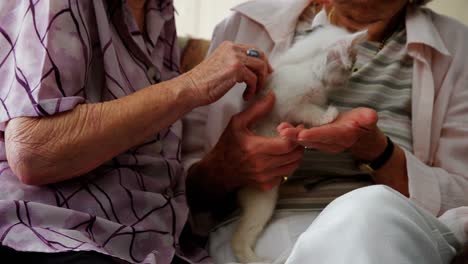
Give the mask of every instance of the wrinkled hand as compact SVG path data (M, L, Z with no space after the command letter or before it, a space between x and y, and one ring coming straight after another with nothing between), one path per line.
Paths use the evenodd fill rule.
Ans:
M244 93L244 99L248 100L258 93L264 85L265 79L273 71L264 53L257 49L260 53L260 58L251 57L246 55L247 49L256 47L247 45L237 44L225 41L221 44L209 57L198 66L182 76L188 80L193 91L194 98L198 103L199 106L209 104L218 100L226 93L237 83L244 82L248 85Z
M295 141L307 148L315 149L322 152L335 154L349 150L357 159L364 160L372 160L382 153L386 145L386 137L377 127L378 116L374 110L367 108L357 108L347 112L341 113L334 122L318 127L306 129L303 126L295 127L287 123L280 124L277 129L280 135L285 138Z
M209 164L216 167L216 177L222 177L225 185L229 185L230 189L250 185L263 190L268 190L279 184L284 176L292 174L298 167L303 156L303 147L298 145L291 141L280 137L268 138L255 135L249 128L253 124L259 119L271 111L274 104L274 94L270 94L255 103L243 112L234 116L231 120L214 149L208 154Z

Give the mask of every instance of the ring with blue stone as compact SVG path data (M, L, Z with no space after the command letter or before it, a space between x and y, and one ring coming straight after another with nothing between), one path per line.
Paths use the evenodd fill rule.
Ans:
M251 48L249 49L248 49L246 53L247 55L248 56L253 57L260 58L260 52L255 49Z

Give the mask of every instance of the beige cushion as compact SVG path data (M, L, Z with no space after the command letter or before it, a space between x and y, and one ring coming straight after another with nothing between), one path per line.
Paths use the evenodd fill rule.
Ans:
M183 44L181 55L181 71L182 73L186 72L190 70L204 60L210 45L210 41L202 39L181 39L180 43Z

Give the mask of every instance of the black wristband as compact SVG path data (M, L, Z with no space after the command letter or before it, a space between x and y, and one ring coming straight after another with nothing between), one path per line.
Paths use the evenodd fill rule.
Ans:
M377 170L384 166L386 163L391 157L394 151L394 145L391 139L387 136L387 145L383 152L375 159L368 164L373 170Z

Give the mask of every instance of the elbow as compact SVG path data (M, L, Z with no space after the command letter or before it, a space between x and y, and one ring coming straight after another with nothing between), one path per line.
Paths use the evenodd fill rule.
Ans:
M28 144L31 140L27 133L24 133L26 129L18 124L21 124L15 120L12 120L7 126L5 133L5 146L7 162L12 171L22 183L29 185L42 185L46 183L43 181L44 175L48 172L43 168L47 168L47 166L43 166L45 159L41 154L38 146L33 144Z
M26 185L36 186L40 186L46 184L40 180L40 176L39 178L38 175L35 174L25 170L15 170L12 166L12 170L20 181L22 183Z
M37 186L47 184L41 179L44 179L44 174L43 170L38 169L35 164L36 163L33 159L34 154L28 151L21 150L15 146L14 151L12 148L12 144L7 144L7 161L12 171L16 176L23 184Z

